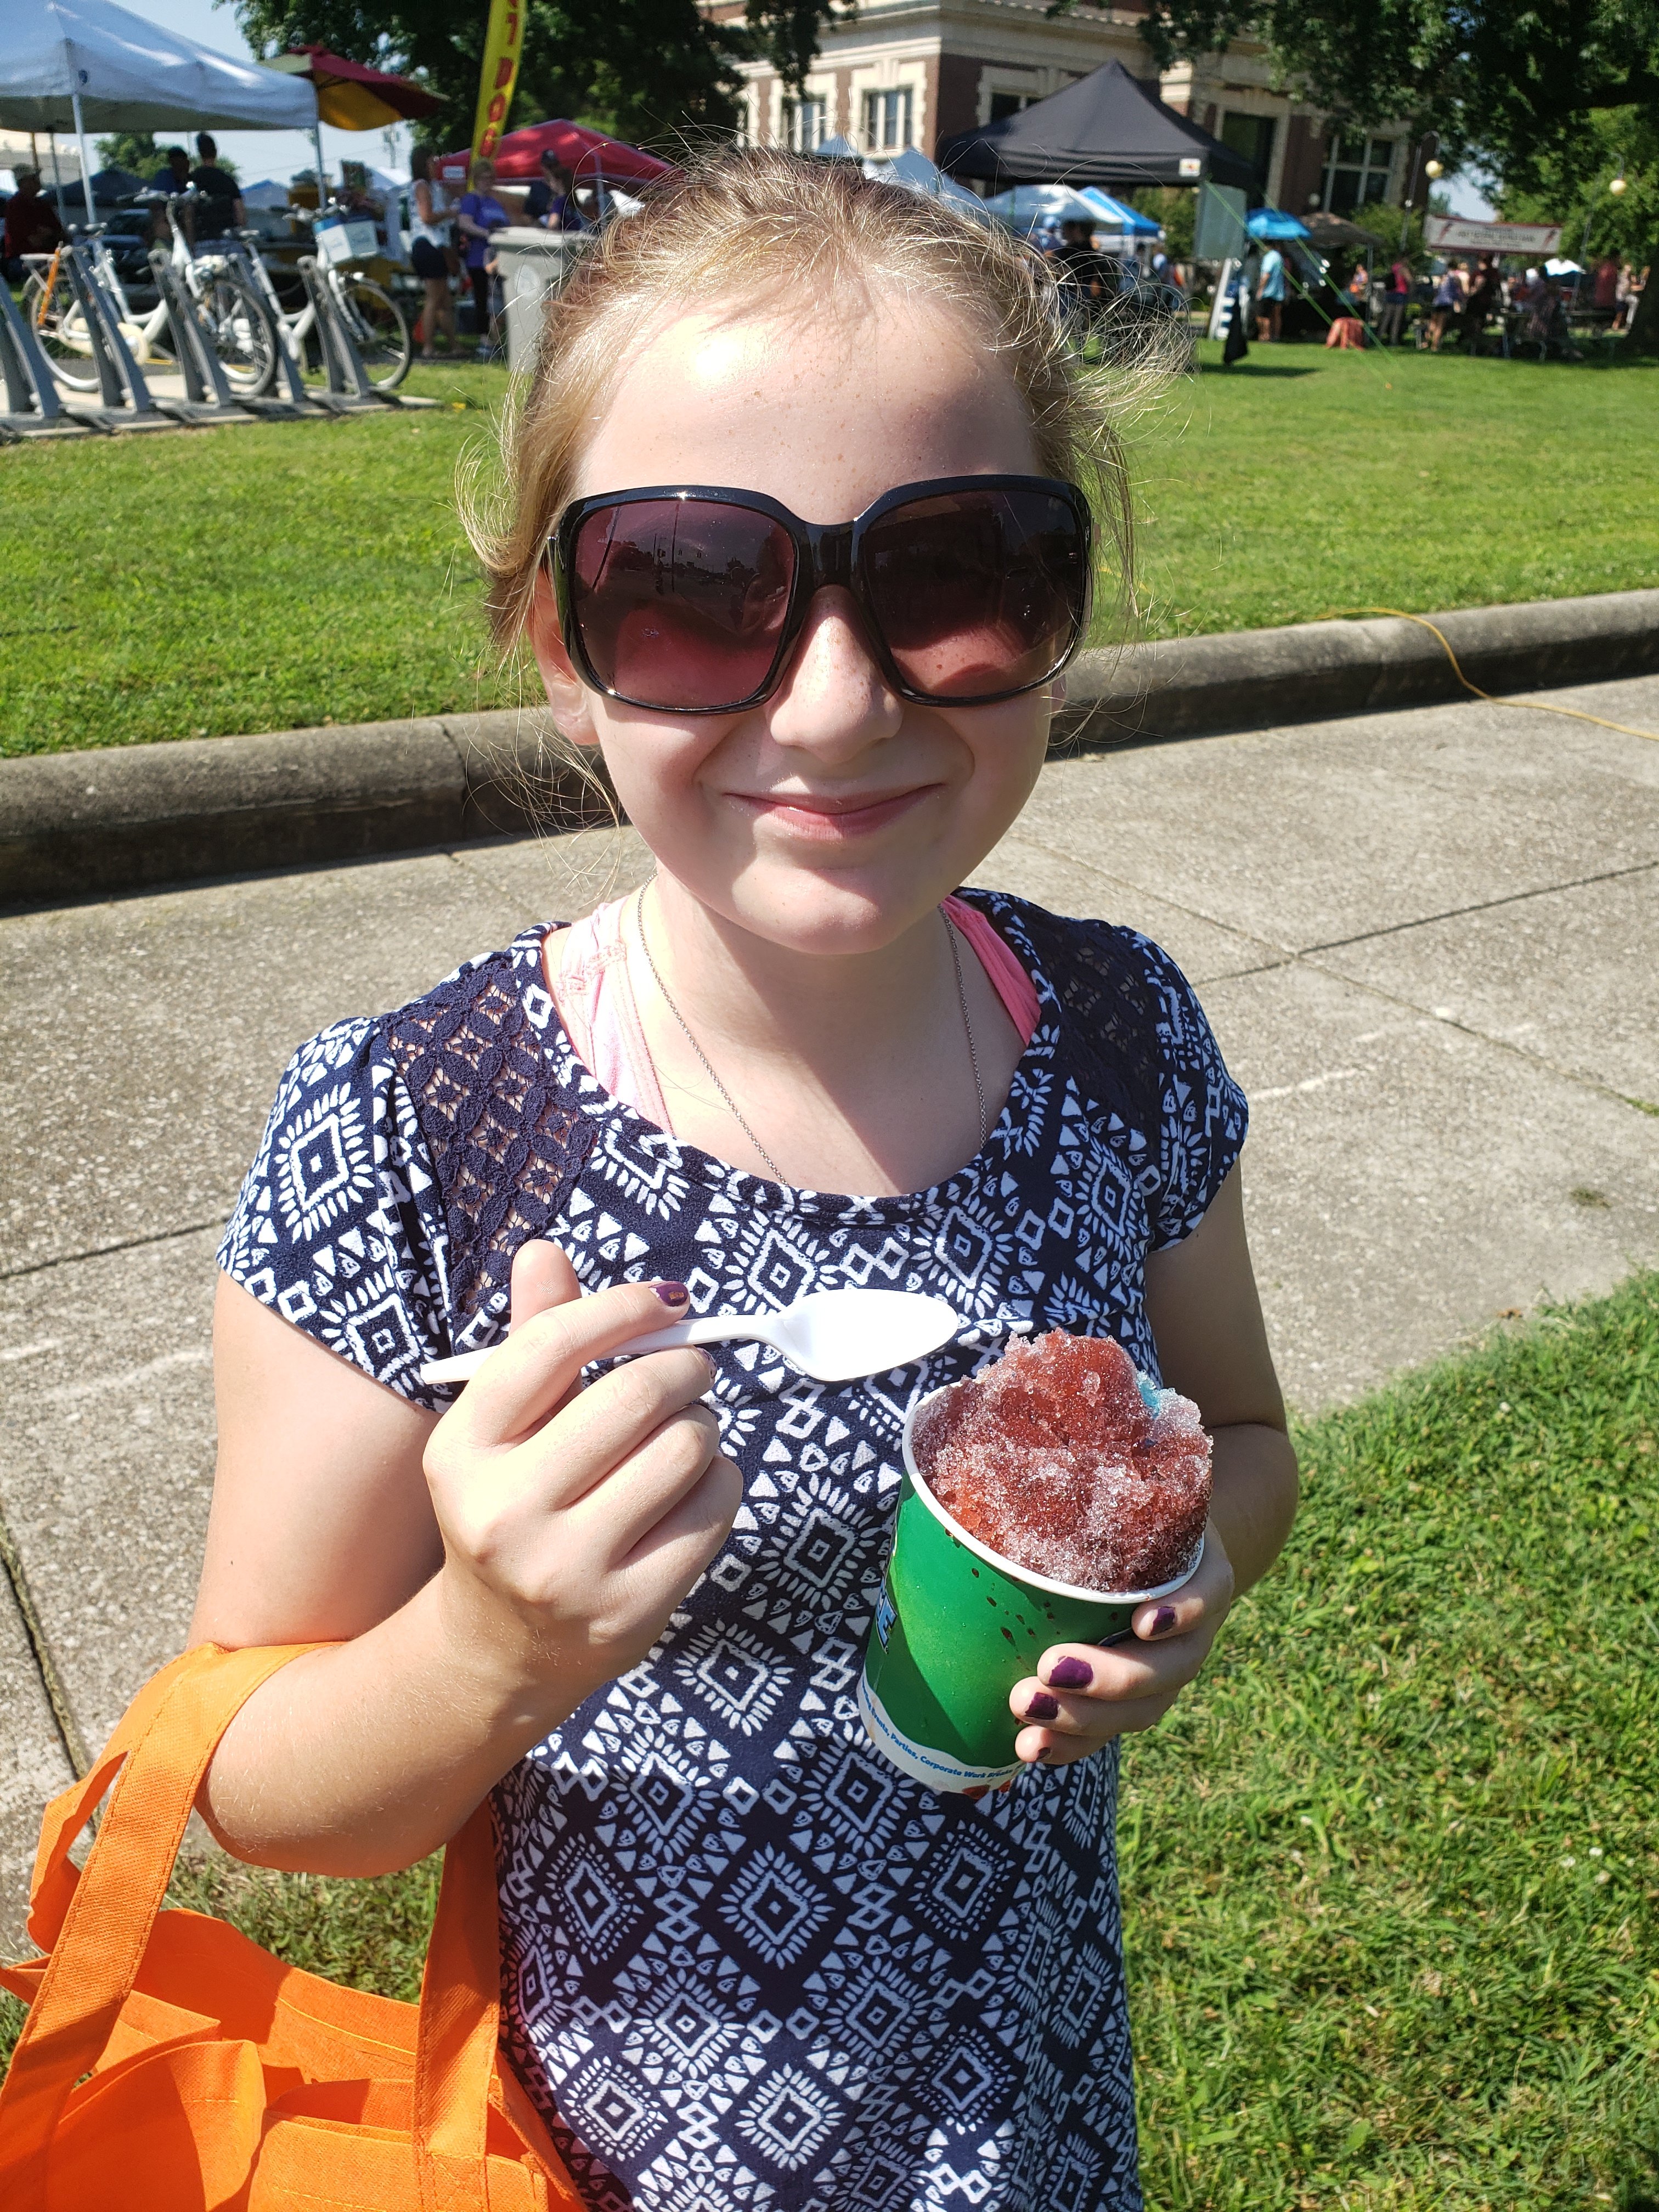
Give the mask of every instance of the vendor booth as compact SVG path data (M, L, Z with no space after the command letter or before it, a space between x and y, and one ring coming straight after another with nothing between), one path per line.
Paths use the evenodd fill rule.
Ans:
M939 165L953 176L988 180L1000 186L1043 182L1124 190L1143 185L1194 185L1206 180L1250 190L1258 183L1256 167L1160 100L1156 87L1143 82L1114 60L1052 95L1011 116L950 137L938 149Z

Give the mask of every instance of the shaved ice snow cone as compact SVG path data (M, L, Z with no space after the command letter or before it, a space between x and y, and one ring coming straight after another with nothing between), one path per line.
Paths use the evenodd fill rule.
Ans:
M1151 1384L1115 1344L1054 1334L1033 1345L1019 1344L983 1375L928 1395L910 1409L902 1436L904 1472L893 1541L857 1694L870 1738L899 1770L939 1790L978 1796L1011 1782L1021 1770L1012 1746L1022 1723L1008 1707L1010 1692L1056 1643L1108 1644L1124 1638L1137 1606L1178 1589L1200 1565L1209 1494L1208 1445L1191 1403ZM1090 1395L1083 1404L1074 1386L1080 1376Z

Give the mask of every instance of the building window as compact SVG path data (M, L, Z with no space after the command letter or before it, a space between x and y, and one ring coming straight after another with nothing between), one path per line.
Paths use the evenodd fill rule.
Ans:
M1219 135L1223 143L1249 162L1256 171L1259 185L1265 191L1273 148L1274 118L1241 112L1225 112Z
M1019 113L1035 100L1036 94L1015 92L994 92L990 96L988 122L994 123Z
M912 145L912 92L908 87L894 89L865 93L863 105L864 134L866 150L873 154L897 154Z
M1395 154L1395 141L1356 135L1332 139L1323 183L1322 204L1327 210L1338 215L1346 214L1366 204L1385 200Z
M806 96L795 100L785 100L783 111L786 138L789 149L799 155L815 152L827 136L827 100L822 96Z

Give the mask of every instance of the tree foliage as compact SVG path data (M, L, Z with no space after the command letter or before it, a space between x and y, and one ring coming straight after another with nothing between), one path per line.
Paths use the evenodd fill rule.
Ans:
M118 168L148 178L161 166L161 155L152 131L127 131L99 137L95 143L100 162L104 168Z
M1583 138L1591 112L1632 106L1659 118L1659 0L1153 0L1142 32L1160 61L1222 49L1243 34L1265 40L1285 82L1337 119L1364 125L1401 120L1437 133L1447 167L1472 159L1516 191L1542 183L1574 142Z
M729 131L736 118L737 60L750 48L748 31L709 23L693 0L528 0L522 56L509 127L562 115L593 122L632 142L672 149L690 133ZM265 53L306 43L320 43L345 58L415 77L442 102L441 112L416 127L419 142L441 150L467 145L473 127L488 12L486 6L459 10L447 0L232 0L240 26L257 52Z

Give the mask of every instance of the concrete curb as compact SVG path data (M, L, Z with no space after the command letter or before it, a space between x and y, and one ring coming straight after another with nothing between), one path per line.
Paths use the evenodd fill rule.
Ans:
M544 715L528 708L0 760L0 902L13 905L59 901L185 880L343 860L543 829L569 830L611 818L605 789L561 759ZM1334 718L1466 697L1439 641L1417 622L1373 617L1180 640L1079 656L1054 735L1054 750L1072 752ZM1528 691L1659 672L1659 590L1455 611L1433 616L1471 682L1489 692Z

